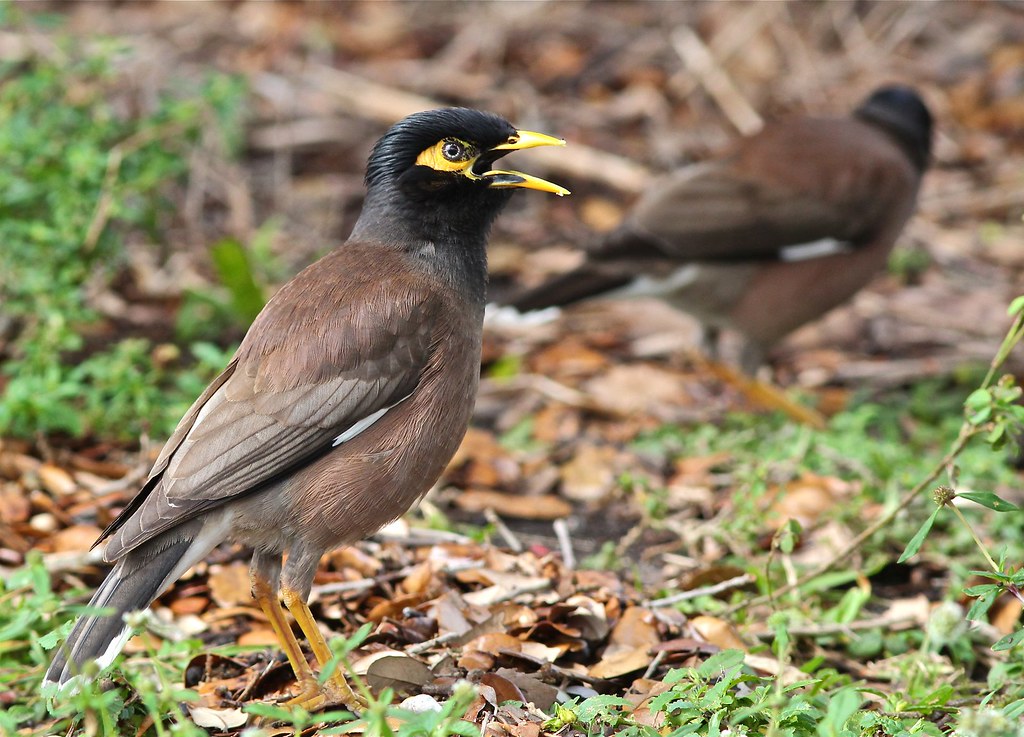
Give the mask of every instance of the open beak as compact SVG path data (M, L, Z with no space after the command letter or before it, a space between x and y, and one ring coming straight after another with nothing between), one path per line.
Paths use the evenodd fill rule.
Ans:
M569 190L551 182L517 171L489 169L485 171L472 173L486 181L490 188L524 188L548 192L561 196L570 194ZM565 140L543 134L529 131L518 131L505 142L493 147L479 157L482 162L489 164L509 152L543 146L566 146Z

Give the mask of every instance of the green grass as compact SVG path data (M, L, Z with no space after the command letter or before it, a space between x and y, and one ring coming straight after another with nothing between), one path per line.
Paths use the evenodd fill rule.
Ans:
M193 398L191 383L183 387L176 377L186 365L207 380L213 375L208 349L181 345L172 363L161 363L160 352L146 340L110 335L90 297L106 288L126 269L126 242L161 243L161 232L171 223L191 152L200 144L200 135L221 137L225 151L239 143L244 88L237 79L215 73L196 81L177 80L167 89L147 90L152 106L127 104L133 92L117 69L132 63L131 49L114 40L90 39L88 44L69 37L56 37L57 48L49 55L0 64L0 290L0 321L12 335L0 378L0 434L32 438L44 433L136 439L144 430L164 437ZM23 31L30 23L9 2L0 4L0 28Z

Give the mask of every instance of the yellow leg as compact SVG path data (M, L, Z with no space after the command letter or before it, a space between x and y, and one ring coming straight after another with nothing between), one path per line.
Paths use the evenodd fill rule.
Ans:
M282 591L285 605L295 619L310 645L321 669L332 659L333 655L302 595L286 587ZM326 682L318 687L318 693L298 697L297 701L310 710L334 704L341 703L351 707L366 708L368 705L365 699L353 691L346 679L344 670L340 665Z
M285 612L269 582L255 574L251 576L251 590L254 598L267 617L275 634L291 665L297 680L305 688L316 681L311 669L303 654L299 643L292 631Z

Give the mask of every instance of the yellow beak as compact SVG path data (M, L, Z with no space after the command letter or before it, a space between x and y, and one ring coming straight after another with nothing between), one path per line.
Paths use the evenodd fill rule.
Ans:
M547 192L562 196L570 194L569 190L551 182L520 172L508 170L490 170L479 175L483 179L487 180L488 186L494 188L524 188ZM493 147L488 151L511 151L546 146L563 146L567 143L562 139L531 131L516 131L506 142Z

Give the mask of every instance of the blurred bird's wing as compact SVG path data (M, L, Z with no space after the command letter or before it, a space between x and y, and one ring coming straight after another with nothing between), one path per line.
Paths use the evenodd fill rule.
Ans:
M824 191L802 191L783 182L747 176L728 167L714 164L686 168L666 178L640 201L624 225L607 237L589 257L596 261L625 259L686 261L731 261L786 260L800 253L793 248L815 243L825 254L828 242L837 248L855 247L869 239L879 218L877 192L872 192L867 180L862 187L852 182L839 199ZM814 249L807 250L806 256L814 255Z
M391 261L392 253L373 254L360 262L352 259L356 246L348 244L300 274L279 291L258 316L231 363L188 412L165 447L141 492L99 538L111 538L105 555L110 561L175 525L294 472L352 438L414 392L434 350L443 307L434 289L423 284L423 278Z

